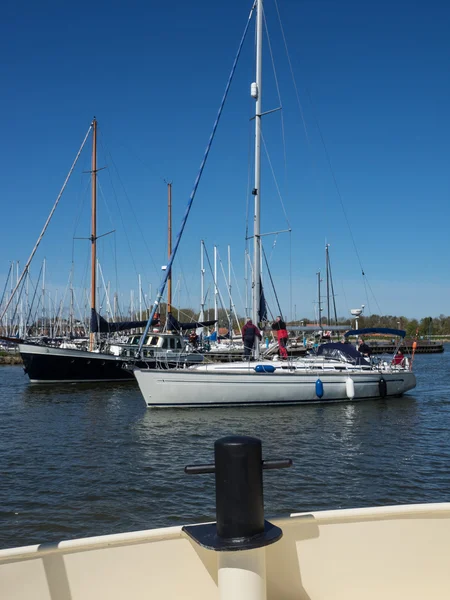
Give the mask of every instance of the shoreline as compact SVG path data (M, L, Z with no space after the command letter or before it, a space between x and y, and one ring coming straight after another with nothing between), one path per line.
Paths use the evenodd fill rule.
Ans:
M21 357L20 354L16 353L13 353L9 354L0 354L0 365L23 365L23 362Z

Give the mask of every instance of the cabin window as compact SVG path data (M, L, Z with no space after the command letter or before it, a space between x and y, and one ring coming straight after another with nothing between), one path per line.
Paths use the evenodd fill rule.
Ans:
M165 349L167 349L169 346L169 341L166 337L166 339L163 339L161 347Z
M159 338L157 336L153 336L150 341L150 343L149 345L153 346L157 346Z

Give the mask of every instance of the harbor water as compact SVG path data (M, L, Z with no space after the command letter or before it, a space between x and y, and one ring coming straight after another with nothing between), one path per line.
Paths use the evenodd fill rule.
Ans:
M214 475L188 476L182 471L186 464L213 462L213 442L224 435L243 434L262 438L264 459L291 457L295 465L287 470L264 472L266 517L280 516L299 511L409 503L450 501L450 379L450 348L447 344L444 354L417 355L414 363L418 384L415 390L402 398L355 403L269 408L148 410L135 383L76 385L30 385L20 366L0 366L0 548L211 520L215 518Z

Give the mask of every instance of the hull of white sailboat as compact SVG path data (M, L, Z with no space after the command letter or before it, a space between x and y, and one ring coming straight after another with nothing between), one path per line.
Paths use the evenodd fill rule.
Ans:
M266 567L267 600L314 600L331 598L335 600L396 600L403 598L410 600L447 600L450 596L450 573L448 566L450 535L450 503L339 510L305 513L270 521L284 530L280 541L263 549ZM180 598L187 600L232 600L221 595L218 585L220 577L217 552L200 547L182 532L181 527L165 528L31 546L0 551L0 598L19 600L121 600L128 598L135 600L163 600Z
M167 372L148 369L136 369L134 373L147 406L156 408L179 407L210 407L274 405L291 405L322 402L333 402L372 399L384 396L399 396L415 387L416 383L415 375L409 371L402 371L383 373L377 371L357 372L312 372L304 373L277 368L273 373L260 373L243 365L244 372L199 371L190 369Z

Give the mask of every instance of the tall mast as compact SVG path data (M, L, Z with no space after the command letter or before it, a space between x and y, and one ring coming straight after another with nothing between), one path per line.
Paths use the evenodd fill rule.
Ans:
M255 120L255 174L253 194L254 196L254 250L253 273L253 299L252 316L254 324L258 324L259 320L261 288L261 259L260 216L260 182L261 178L260 174L261 156L261 124L262 102L262 92L261 88L262 80L262 44L263 22L263 0L257 0L257 17L256 40L256 82L251 85L251 96L256 99ZM255 352L255 357L259 357L259 345L256 343Z
M320 271L317 272L318 292L318 322L320 329L322 326L322 314L321 295L321 285L320 287L321 280L320 275Z
M28 335L28 321L30 308L29 297L29 282L30 278L29 273L27 270L26 277L26 297L25 318L25 327L23 337L27 337Z
M214 246L214 311L215 327L215 331L217 335L217 342L218 340L219 333L218 314L218 297L217 274L217 246Z
M69 335L73 335L74 331L73 323L74 319L73 320L74 314L74 301L73 278L73 268L74 266L72 262L72 265L70 275L70 298L69 319L68 326L69 332L68 330Z
M329 327L331 323L330 316L330 276L329 253L329 244L326 244L326 279L327 301L327 323L328 327Z
M117 290L114 294L113 307L113 321L115 321L117 316L118 310L118 295Z
M172 184L168 182L168 258L170 259L172 251ZM167 314L171 313L172 297L172 276L170 272L168 276L167 287L168 292L167 299ZM180 310L180 306L178 306L178 311Z
M230 245L228 245L228 277L229 299L230 304L229 321L229 331L230 341L232 338L232 333L233 313L233 306L231 290L232 290L231 279L231 252Z
M204 311L205 307L204 286L204 277L205 273L204 264L204 242L205 241L201 240L201 255L200 260L201 282L201 303L200 322L204 321L205 319Z
M91 312L91 316L94 315L96 307L96 253L97 231L97 203L96 201L97 185L97 122L95 116L92 123L93 133L92 166L91 173L92 197L91 233ZM90 352L94 350L95 335L91 330L90 335L90 342L89 346Z
M42 290L42 335L45 335L45 280L46 264L46 260L44 257L43 264L43 269Z
M139 320L142 321L142 293L141 280L141 276L139 273L138 277L139 295Z
M329 254L329 244L326 244L327 271L327 288L328 310L328 324L331 325L331 317L330 310L331 312L330 301L330 297L332 298L334 314L335 325L338 325L338 320L337 315L336 304L332 274L330 257Z

